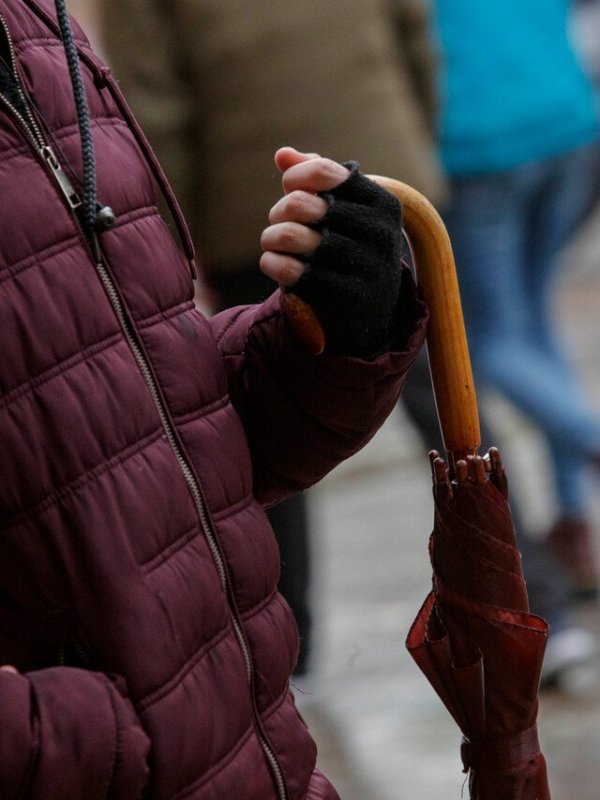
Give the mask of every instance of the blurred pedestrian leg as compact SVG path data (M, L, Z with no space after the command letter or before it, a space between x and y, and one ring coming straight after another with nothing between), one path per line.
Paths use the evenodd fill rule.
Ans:
M454 247L476 382L499 393L529 419L543 437L552 469L553 493L557 510L556 521L547 537L548 545L570 574L576 597L596 597L599 586L596 534L589 525L590 493L586 481L593 477L600 450L600 417L589 407L552 313L561 269L569 266L560 256L598 197L600 119L596 93L571 37L571 0L508 0L500 5L493 0L434 0L436 25L443 56L441 81L444 100L440 122L442 159L451 182L451 196L445 218Z
M553 468L560 515L549 541L556 555L570 571L579 594L593 594L598 587L591 533L587 527L587 482L590 464L600 452L600 423L582 393L557 332L549 299L559 276L557 266L562 251L588 209L600 166L600 152L596 143L550 159L528 163L508 171L452 181L452 202L446 214L446 223L452 239L461 280L461 290L475 373L479 382L501 393L545 432Z

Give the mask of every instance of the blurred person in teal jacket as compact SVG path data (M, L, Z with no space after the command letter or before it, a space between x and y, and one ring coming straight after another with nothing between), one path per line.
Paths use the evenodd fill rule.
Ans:
M588 519L587 473L600 463L600 424L577 382L553 320L551 299L561 252L589 210L598 187L600 127L593 86L579 62L569 36L570 4L567 0L435 0L435 19L442 56L440 133L442 161L451 179L451 197L445 220L454 246L476 379L501 393L537 426L547 441L555 477L558 514L546 540L551 550L569 570L578 598L598 596L598 574L593 536Z

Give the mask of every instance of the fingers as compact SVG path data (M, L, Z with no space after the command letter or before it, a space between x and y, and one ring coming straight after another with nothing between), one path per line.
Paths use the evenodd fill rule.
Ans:
M286 221L293 221L298 223L307 224L315 223L324 216L327 210L327 204L326 200L316 195L301 191L295 191L282 197L273 207L269 213L269 221L271 224L280 223Z
M304 224L316 221L324 214L322 206L326 206L325 201L315 196L304 193L299 193L302 197L291 198L289 204L286 196L271 211L269 218L272 224L263 231L261 238L261 247L265 251L260 261L260 267L266 275L284 286L290 286L298 280L304 269L304 263L293 256L312 252L317 248L321 240L321 234Z
M283 221L270 226L264 230L261 239L261 245L264 251L260 261L261 270L269 277L284 286L291 286L300 278L304 269L304 263L293 256L311 252L318 247L321 237L319 233L304 225L293 221Z
M266 228L261 237L261 245L264 251L260 261L261 271L284 287L292 286L304 272L304 263L294 256L313 252L321 242L321 235L308 226L322 218L327 210L327 202L316 193L332 190L349 176L349 170L337 163L313 153L302 153L290 147L283 147L275 153L275 163L282 173L282 182L285 195L274 205L269 214L270 226Z
M298 189L313 193L331 190L344 181L349 175L349 169L330 159L320 157L316 154L304 154L290 147L286 147L277 151L275 155L275 161L278 167L282 172L282 184L286 194Z
M272 251L291 254L300 254L312 252L320 244L321 234L306 226L292 221L284 221L270 226L263 231L261 238L261 246L264 251Z
M303 153L291 147L284 147L275 152L275 163L279 170L283 173L292 166L302 162L319 158L320 156L314 153Z
M296 190L301 190L312 193L330 191L346 180L350 173L348 169L329 159L318 158L300 163L291 167L283 173L282 180L283 189L286 194Z
M304 264L300 261L287 254L272 252L264 252L259 262L260 267L264 274L282 286L289 287L293 285L301 276L304 270Z
M261 239L261 245L264 251L260 261L260 266L263 273L284 286L290 286L298 280L304 269L304 263L292 256L311 252L320 244L321 234L303 225L292 221L285 221L270 226L264 230Z

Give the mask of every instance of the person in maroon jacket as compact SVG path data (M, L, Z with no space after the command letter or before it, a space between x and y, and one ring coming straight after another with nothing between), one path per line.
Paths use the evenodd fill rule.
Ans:
M316 746L297 712L288 681L298 652L297 631L289 608L277 591L280 556L264 508L308 487L367 442L395 406L406 373L423 341L426 316L401 257L400 213L396 200L362 175L358 169L284 147L275 155L285 188L263 235L262 270L281 286L262 305L233 308L208 320L194 307L190 239L176 201L116 82L76 25L72 28L62 0L0 0L0 310L3 350L0 365L0 660L0 779L1 800L133 800L142 796L165 800L334 800L338 793L315 767ZM281 301L287 287L313 307L326 330L326 350L317 357L306 350ZM182 254L157 208L157 190L165 194L184 248Z

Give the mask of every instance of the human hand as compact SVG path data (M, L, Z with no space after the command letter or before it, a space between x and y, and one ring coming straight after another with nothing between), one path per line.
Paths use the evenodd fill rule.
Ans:
M283 174L284 197L272 208L269 219L272 225L263 232L261 269L304 303L284 301L283 309L310 351L316 354L325 348L328 353L371 359L389 350L403 347L413 320L406 303L406 293L401 291L405 272L401 259L403 248L400 205L396 197L362 174L356 163L350 164L351 169L313 154L302 154L291 148L284 148L276 153L276 162Z
M316 193L329 191L347 179L350 173L347 168L329 159L313 154L302 153L290 147L283 147L275 153L275 163L282 173L282 183L285 194L269 212L269 225L262 234L261 245L264 251L260 264L262 271L282 286L291 287L304 273L305 263L299 256L305 256L315 250L321 242L322 234L309 226L316 223L327 213L328 202Z
M1 666L0 667L0 671L9 672L9 673L18 674L18 670L14 667L9 665L3 665Z

